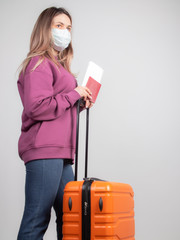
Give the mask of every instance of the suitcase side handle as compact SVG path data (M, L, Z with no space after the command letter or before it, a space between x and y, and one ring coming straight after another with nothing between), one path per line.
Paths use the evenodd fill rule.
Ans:
M77 110L77 115L76 132L76 146L75 163L75 181L77 181L78 167L78 155L79 139L79 130L80 114L80 106L83 102L84 105L84 101L85 100L81 99L79 101L78 99ZM87 178L88 159L88 146L89 130L89 108L87 108L86 111L86 136L85 153L85 178Z

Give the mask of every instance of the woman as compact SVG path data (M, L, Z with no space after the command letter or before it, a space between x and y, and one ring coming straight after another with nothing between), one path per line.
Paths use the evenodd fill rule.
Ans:
M18 240L42 240L50 220L52 206L56 212L57 234L57 238L62 240L62 211L63 191L66 184L70 181L74 181L74 176L72 166L74 162L75 146L76 124L76 116L77 102L80 98L84 98L86 107L91 107L91 93L89 89L81 86L77 86L77 82L70 69L70 65L73 54L71 39L72 20L70 15L64 8L58 8L52 7L44 10L39 16L32 32L30 43L30 50L26 58L23 62L21 71L17 82L19 92L23 106L21 134L18 143L19 156L24 162L26 170L25 197L25 203L24 212L18 235Z

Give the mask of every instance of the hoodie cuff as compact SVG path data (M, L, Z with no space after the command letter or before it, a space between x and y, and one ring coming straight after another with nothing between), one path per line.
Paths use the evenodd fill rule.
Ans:
M80 95L76 90L72 90L72 91L66 94L65 96L68 102L69 102L71 106L72 108L77 101L78 100L82 97Z

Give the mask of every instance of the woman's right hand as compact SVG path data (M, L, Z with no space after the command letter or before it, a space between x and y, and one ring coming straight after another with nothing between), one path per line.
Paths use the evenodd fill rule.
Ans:
M92 92L86 87L82 86L79 86L74 89L80 94L80 96L85 100L83 101L90 100L92 99L91 94L92 96Z

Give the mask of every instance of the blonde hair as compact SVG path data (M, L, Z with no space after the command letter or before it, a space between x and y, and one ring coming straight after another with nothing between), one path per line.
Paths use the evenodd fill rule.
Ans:
M63 8L50 7L50 8L45 9L39 16L35 24L31 35L30 42L30 48L29 52L27 56L19 67L18 69L21 68L19 75L19 77L22 71L23 75L28 64L32 57L36 56L40 56L40 58L37 63L32 70L33 71L44 59L46 57L54 62L58 69L59 62L60 62L65 69L69 72L71 73L70 66L73 55L72 41L67 48L60 52L58 52L58 55L59 61L58 61L53 54L52 49L51 42L52 44L51 27L52 21L54 17L60 14L64 14L68 16L72 25L72 19L69 13Z

